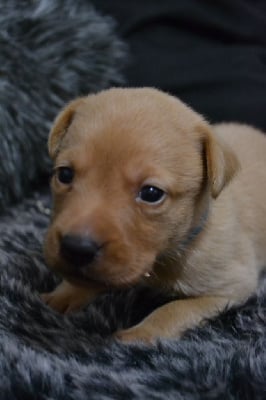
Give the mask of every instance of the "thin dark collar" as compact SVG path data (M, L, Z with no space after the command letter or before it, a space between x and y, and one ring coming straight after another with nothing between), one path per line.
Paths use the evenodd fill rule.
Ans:
M181 244L182 248L185 249L191 242L195 240L195 239L204 229L206 225L207 219L208 221L209 211L209 204L208 204L200 218L198 224L194 227L192 227L188 234L187 238L182 241Z

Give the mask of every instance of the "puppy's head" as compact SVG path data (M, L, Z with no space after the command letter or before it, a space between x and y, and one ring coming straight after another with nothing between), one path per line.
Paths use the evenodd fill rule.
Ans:
M54 162L54 174L51 183L54 201L53 217L45 240L45 256L51 267L66 277L80 283L95 281L114 286L134 283L151 270L156 259L170 248L178 246L187 236L202 208L202 198L217 197L232 177L236 168L236 160L231 151L212 134L209 127L202 118L178 100L154 89L113 89L78 99L67 106L56 119L49 138L49 153Z

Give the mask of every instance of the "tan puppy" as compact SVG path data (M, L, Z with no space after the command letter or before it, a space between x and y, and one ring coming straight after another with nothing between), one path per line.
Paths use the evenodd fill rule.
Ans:
M175 98L154 89L113 89L73 101L59 115L52 129L49 140L49 153L55 164L52 188L54 199L54 213L45 243L45 254L48 264L66 279L53 292L42 296L50 306L62 312L77 309L108 288L126 286L145 280L147 284L157 286L171 293L180 295L182 299L173 301L157 309L136 326L116 333L123 340L140 340L151 341L160 337L178 337L186 330L215 315L225 307L245 301L256 289L260 272L266 264L266 138L258 131L250 127L233 124L210 126L201 117Z

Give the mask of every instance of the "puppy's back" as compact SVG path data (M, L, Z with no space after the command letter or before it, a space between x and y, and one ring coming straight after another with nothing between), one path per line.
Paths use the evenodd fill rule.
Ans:
M247 165L249 160L254 164L255 160L260 163L266 164L266 132L265 134L259 130L247 125L234 123L224 123L220 124L213 125L215 133L222 137L234 150L238 156L239 160L243 166Z
M255 245L258 262L261 266L266 266L266 134L252 127L245 125L231 123L227 124L218 124L213 126L215 134L219 135L234 151L237 156L240 163L240 169L236 176L225 191L232 194L234 198L236 212L238 213L242 230L242 234L247 233L248 236L253 238L253 245Z

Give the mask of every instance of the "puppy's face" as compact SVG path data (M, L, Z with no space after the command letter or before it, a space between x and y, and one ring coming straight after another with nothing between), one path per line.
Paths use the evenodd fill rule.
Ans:
M74 101L57 118L49 139L49 152L54 161L54 174L52 180L54 207L53 217L45 240L45 256L50 266L68 279L85 285L87 281L95 281L112 286L121 286L137 282L145 273L150 271L157 258L186 239L200 206L202 193L208 191L216 197L230 178L234 170L232 154L215 141L202 118L172 97L152 89L113 89L108 91ZM230 157L232 169L224 167Z

